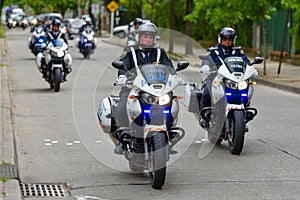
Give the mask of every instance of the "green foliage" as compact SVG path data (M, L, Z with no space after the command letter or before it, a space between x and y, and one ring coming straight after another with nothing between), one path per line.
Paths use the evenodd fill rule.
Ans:
M1 177L0 180L5 183L6 182L10 179L6 177Z
M2 24L0 24L0 38L3 38L4 37L4 33Z

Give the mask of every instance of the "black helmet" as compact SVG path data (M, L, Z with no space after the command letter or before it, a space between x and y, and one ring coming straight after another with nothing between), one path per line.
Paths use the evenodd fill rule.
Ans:
M59 27L61 23L60 20L56 19L54 19L51 24L52 26L52 27L56 25Z
M143 20L140 18L135 18L134 23L135 27L138 23L139 25L143 24Z
M218 36L218 43L221 44L222 37L223 38L231 38L233 42L232 44L234 45L235 43L236 37L236 33L234 29L230 27L226 27L222 29Z

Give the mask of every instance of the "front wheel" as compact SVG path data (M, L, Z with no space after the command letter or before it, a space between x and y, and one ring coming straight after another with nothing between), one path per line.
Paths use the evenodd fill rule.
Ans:
M60 85L62 78L62 72L61 68L54 68L53 73L53 78L54 90L55 92L59 92L60 90Z
M166 172L167 152L167 145L165 135L163 132L159 132L155 135L154 135L150 144L150 148L149 169L149 174L151 186L155 189L159 189L164 185L166 176Z
M84 52L84 59L89 59L92 51L92 47L88 46L89 47L85 47Z
M239 155L241 152L243 148L244 143L245 127L245 120L244 111L242 110L234 110L231 114L229 121L230 131L228 134L228 146L231 154L235 155Z

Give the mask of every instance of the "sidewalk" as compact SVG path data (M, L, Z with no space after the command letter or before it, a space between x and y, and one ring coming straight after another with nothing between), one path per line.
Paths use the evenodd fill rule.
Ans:
M5 43L4 39L0 39L0 94L1 96L0 101L1 105L0 120L0 163L0 178L8 178L6 182L0 180L0 200L21 200L22 198L17 175L17 161L15 145L15 140L12 122L12 117L11 106L9 91L9 83L7 71L7 67L9 63L6 56ZM258 84L261 84L300 94L300 66L296 66L288 63L282 63L280 76L278 78L277 73L279 62L267 60L266 72L266 76L263 76L263 64L257 65L255 66L261 75L257 80ZM111 44L124 46L126 41L125 39L116 38L111 38L108 32L102 32L101 40ZM193 59L188 61L193 65L199 65L200 61L197 54Z
M0 94L1 96L0 101L1 105L0 120L1 121L0 126L0 173L1 182L0 183L0 200L4 199L7 200L16 200L21 199L21 192L19 186L17 171L17 162L15 144L15 140L12 122L12 113L10 97L9 90L9 82L8 78L7 69L8 64L6 54L5 40L0 38Z

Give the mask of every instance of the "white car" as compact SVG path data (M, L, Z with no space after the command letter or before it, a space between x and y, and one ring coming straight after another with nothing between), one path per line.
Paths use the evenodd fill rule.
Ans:
M116 35L121 38L125 38L128 34L128 30L130 25L130 32L133 31L134 31L134 21L131 21L129 24L128 26L128 24L115 27L113 30L113 34ZM145 23L149 23L151 21L147 19L143 19L144 24Z

